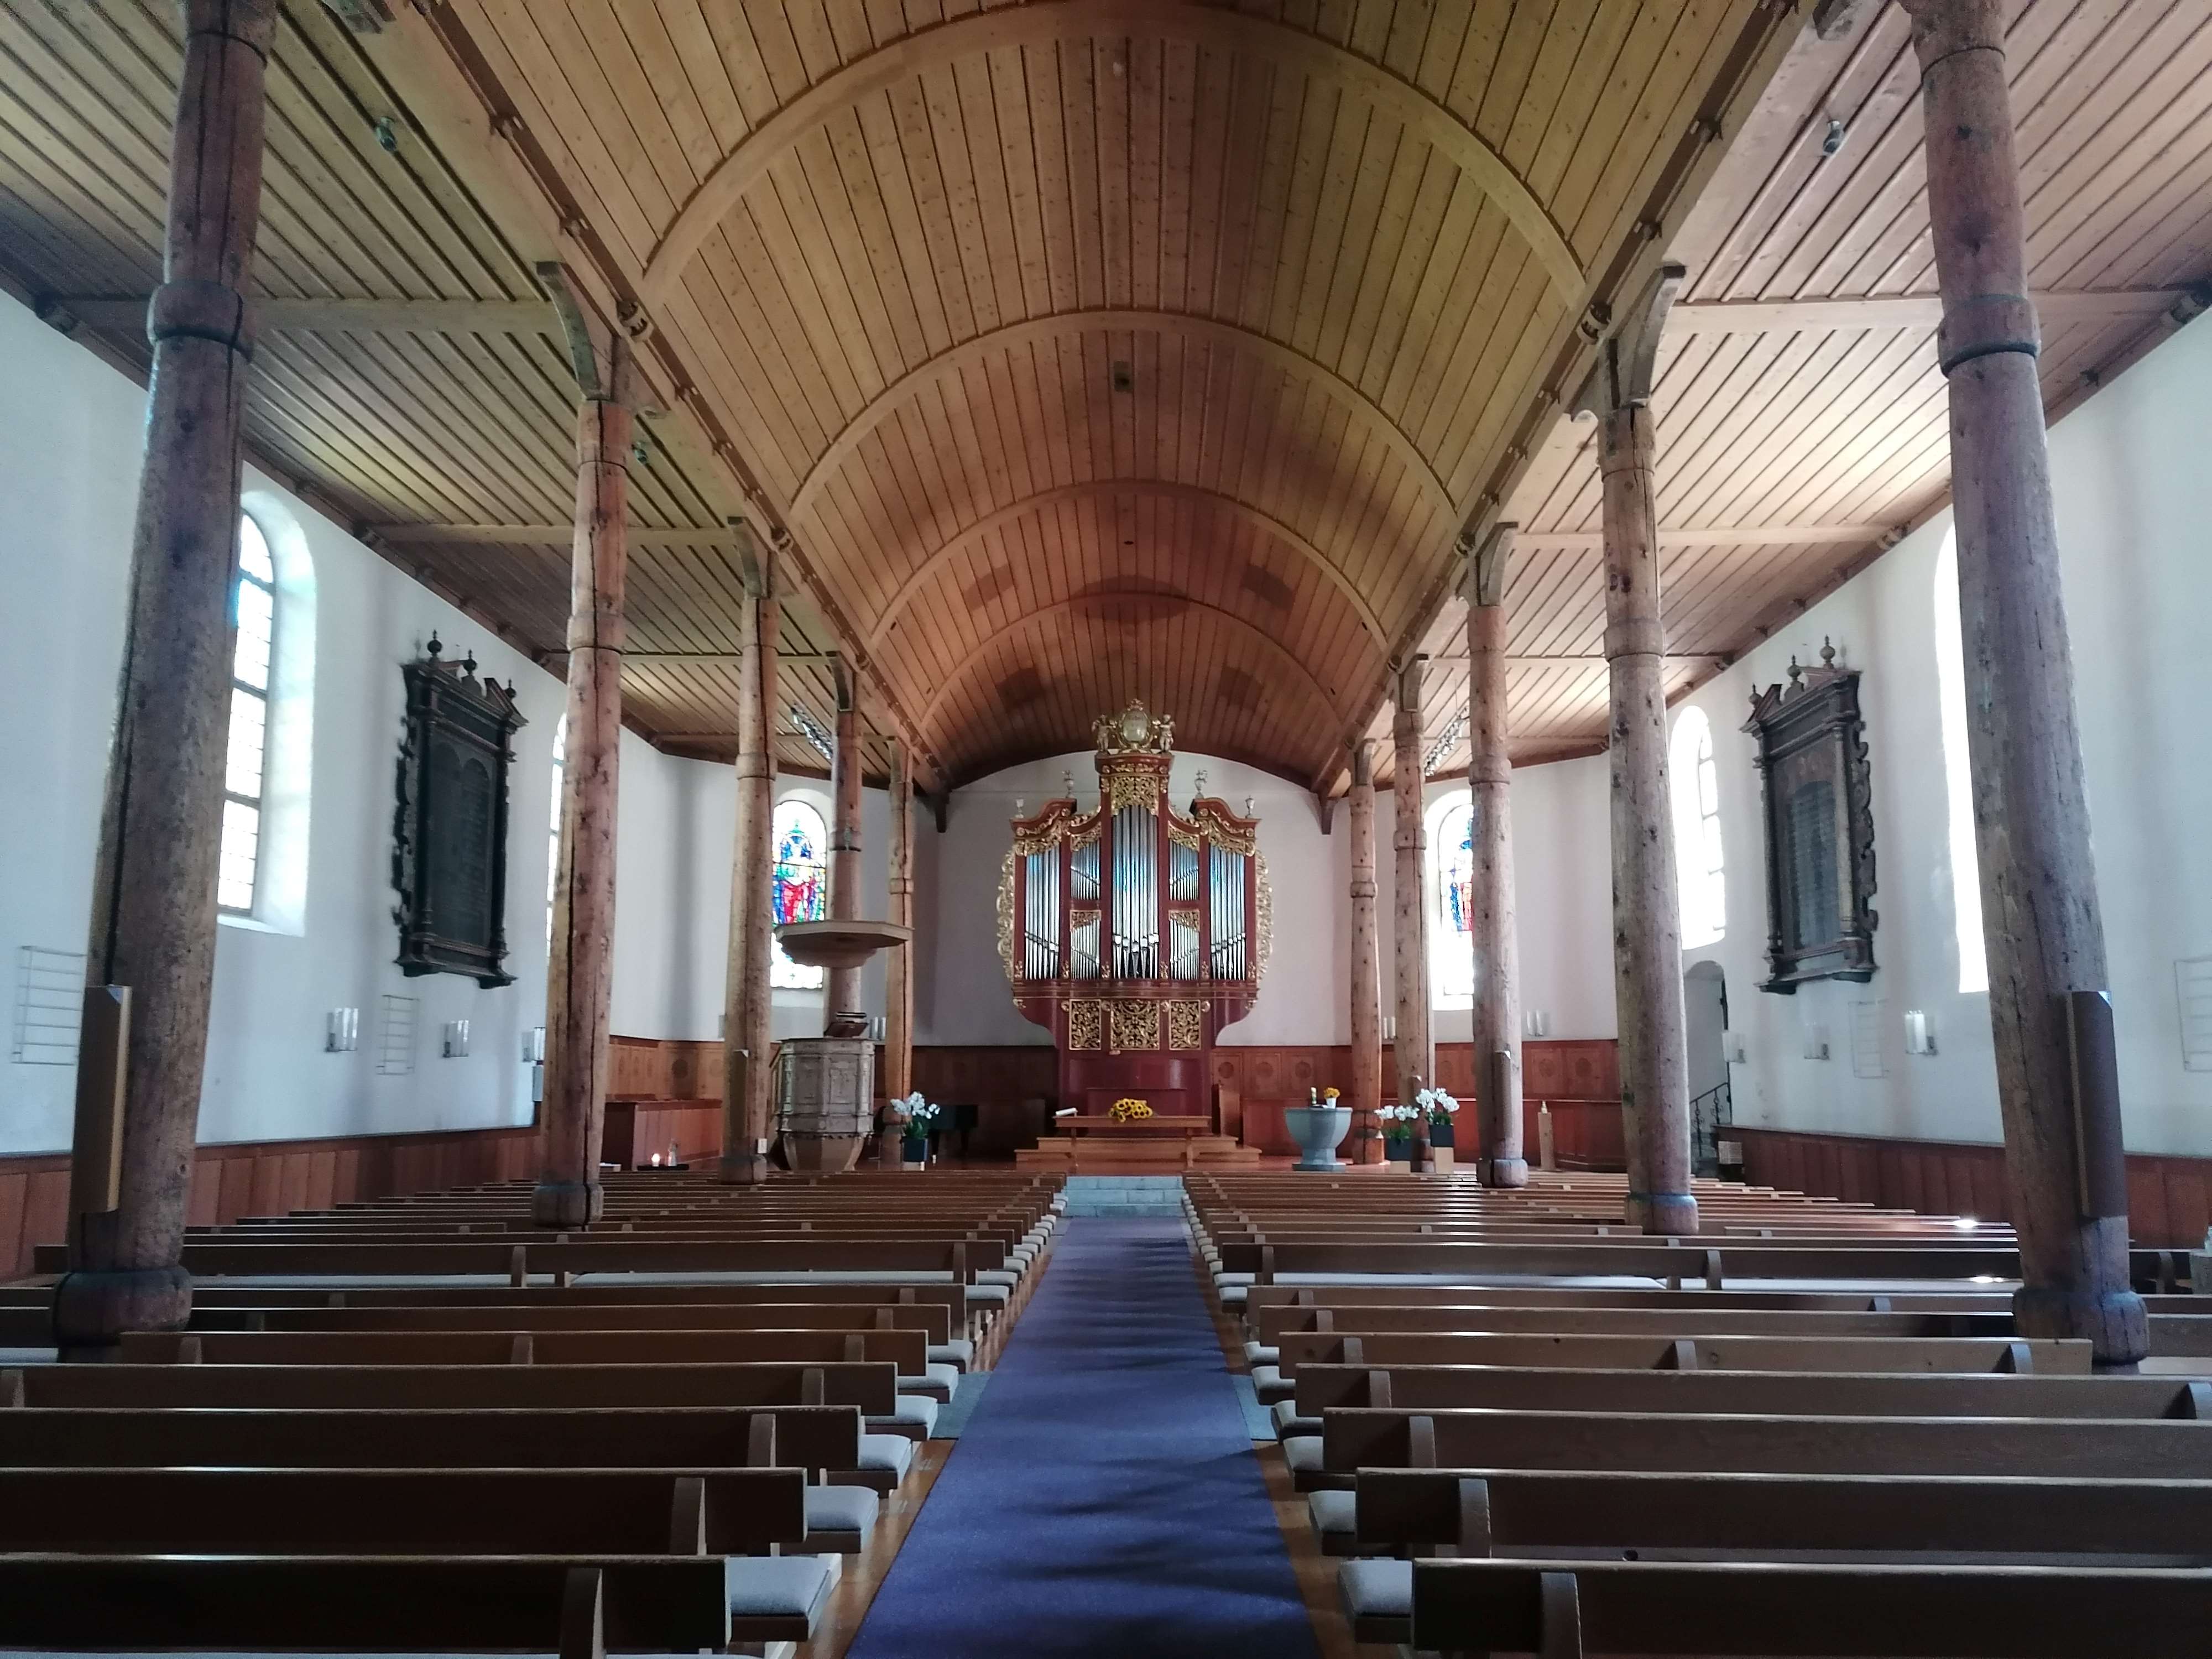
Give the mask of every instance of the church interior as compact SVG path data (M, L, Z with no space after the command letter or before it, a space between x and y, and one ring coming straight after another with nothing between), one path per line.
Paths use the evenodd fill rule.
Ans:
M0 1648L12 1653L743 1654L797 1659L1702 1656L1763 1659L2200 1659L2212 1652L2212 6L2156 0L0 0Z

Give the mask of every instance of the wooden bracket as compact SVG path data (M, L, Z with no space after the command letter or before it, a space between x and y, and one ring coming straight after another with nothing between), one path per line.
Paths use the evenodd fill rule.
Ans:
M1320 831L1325 836L1332 833L1334 810L1337 798L1320 788L1311 793Z
M1686 268L1669 262L1656 269L1633 305L1626 307L1600 349L1598 359L1571 404L1573 413L1603 416L1622 409L1649 403L1655 375L1656 354L1674 301L1686 279Z
M1462 595L1470 605L1493 606L1501 603L1508 567L1516 543L1518 526L1514 521L1493 522L1468 554Z
M830 653L829 660L834 684L836 709L839 714L855 712L857 708L857 672L850 658L841 651Z
M926 791L916 791L929 811L937 833L941 835L946 832L948 824L950 790L946 789L933 794Z
M556 310L578 385L586 398L614 403L634 410L640 407L642 382L629 336L623 330L609 328L588 307L568 268L556 260L538 263L535 270Z
M740 583L748 596L758 601L774 597L774 568L772 554L763 550L748 520L742 516L734 516L726 520L733 539Z

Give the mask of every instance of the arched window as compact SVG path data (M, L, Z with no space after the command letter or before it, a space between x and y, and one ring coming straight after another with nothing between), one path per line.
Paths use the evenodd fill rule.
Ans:
M546 892L546 938L550 953L553 929L562 842L566 720L565 711L553 730Z
M1472 949L1473 814L1472 793L1447 795L1429 810L1429 827L1432 1001L1438 1007L1462 1007L1472 1005L1474 971Z
M779 925L823 919L827 913L826 830L821 813L806 801L793 797L776 805L772 821L774 867L770 891L773 923ZM771 982L775 987L797 989L817 989L825 982L825 970L793 963L777 944L772 951Z
M1946 532L1936 563L1932 598L1934 644L1939 695L1939 719L1948 807L1948 836L1960 993L1987 992L1988 982L1968 745L1960 594L1954 532Z
M218 909L239 916L254 913L259 883L273 672L276 659L277 576L268 541L252 515L240 515L239 570L232 599L235 635L217 886Z
M1724 938L1726 917L1724 863L1714 743L1709 719L1700 708L1685 708L1677 718L1670 744L1669 774L1681 916L1681 947L1692 950L1718 943Z

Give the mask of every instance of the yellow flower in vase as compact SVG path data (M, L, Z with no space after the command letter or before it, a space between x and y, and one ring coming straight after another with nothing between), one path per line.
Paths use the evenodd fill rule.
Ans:
M1117 1123L1125 1123L1151 1119L1154 1115L1149 1105L1139 1099L1125 1097L1115 1102L1109 1112L1109 1120Z

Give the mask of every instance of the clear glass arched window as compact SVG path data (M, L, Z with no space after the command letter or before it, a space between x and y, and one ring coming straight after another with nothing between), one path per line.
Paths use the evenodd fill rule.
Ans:
M277 590L276 570L268 541L252 515L240 515L239 568L232 600L235 633L217 886L218 909L234 915L252 915L259 884L273 676L276 665Z
M1932 596L1933 632L1939 696L1939 724L1946 788L1948 848L1960 993L1987 992L1988 983L1977 842L1973 814L1964 667L1961 604L1954 533L1947 531L1936 562Z
M1702 710L1691 706L1678 714L1670 744L1669 774L1681 916L1681 947L1691 950L1718 943L1724 938L1726 921L1724 853L1719 807L1715 747L1710 720Z
M826 826L820 812L807 801L793 798L777 804L772 819L773 873L770 886L772 921L776 925L820 920L827 915ZM771 985L793 989L819 989L826 977L824 969L793 963L777 944L772 948Z
M1474 970L1472 954L1473 812L1471 793L1447 796L1429 811L1432 1000L1437 1006L1467 1006L1472 1004Z
M551 943L559 872L563 811L562 792L565 770L566 712L557 720L553 734L550 783L545 926L549 952Z

